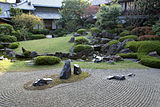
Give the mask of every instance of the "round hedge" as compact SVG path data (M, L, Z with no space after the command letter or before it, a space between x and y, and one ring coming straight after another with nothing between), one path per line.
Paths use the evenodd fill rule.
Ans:
M84 33L88 30L84 29L80 29L76 31L78 32L77 33L82 35Z
M121 35L119 36L123 36L121 37L125 36L130 35L130 31L126 30L125 30L119 34Z
M130 53L124 54L126 53L124 53L117 54L123 58L133 58L137 59L137 53Z
M57 57L53 56L38 56L34 61L36 65L52 65L57 64L61 62L61 59Z
M89 41L85 38L79 38L75 40L75 44L77 45L80 44L88 44Z
M30 58L31 51L25 51L23 54L25 58Z
M91 50L93 48L89 45L77 45L74 47L74 51L75 53L84 51Z
M101 30L99 28L95 27L94 27L89 30L93 33L101 33Z
M15 49L19 47L19 43L17 42L13 43L8 46L8 48L13 49Z
M117 40L113 40L109 42L108 43L109 47L114 44L116 44L120 42Z
M140 63L146 66L152 67L155 68L160 68L160 58L148 56L143 56L140 61Z
M119 41L122 42L127 39L130 39L137 40L137 36L135 35L130 35L126 36L119 38Z
M6 35L2 35L4 36L0 36L0 41L3 42L16 42L17 40L18 39L14 36Z
M44 34L33 34L29 36L30 41L31 40L42 39L46 38Z

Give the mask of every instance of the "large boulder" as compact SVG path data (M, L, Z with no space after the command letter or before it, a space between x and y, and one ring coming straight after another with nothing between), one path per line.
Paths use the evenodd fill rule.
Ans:
M78 64L74 64L74 74L77 75L81 74L82 71L79 65Z
M70 78L71 74L71 67L70 62L72 61L68 60L65 62L65 64L62 70L60 75L60 79L66 79Z
M159 57L160 59L160 57L156 51L154 51L147 54L150 56L157 57Z

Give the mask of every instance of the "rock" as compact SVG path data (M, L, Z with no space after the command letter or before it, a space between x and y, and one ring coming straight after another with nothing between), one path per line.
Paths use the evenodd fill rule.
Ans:
M94 39L94 37L93 36L89 36L89 37L86 38L88 39Z
M110 60L106 62L108 62L108 64L114 64L114 60Z
M77 33L76 34L75 32L74 37L83 36L81 35Z
M101 45L95 45L93 46L94 50L95 51L101 51Z
M136 41L132 39L128 39L124 40L121 44L122 50L124 48L127 42L132 41Z
M22 51L23 53L27 50L26 49L22 47Z
M77 54L76 53L72 53L69 57L71 59L78 59L79 58Z
M130 77L136 76L134 75L136 74L131 73L127 75Z
M74 64L74 74L77 75L81 74L82 71L81 70L80 66L78 64Z
M73 45L71 49L68 50L72 53L74 53L74 47Z
M103 38L115 39L113 38L117 36L117 35L112 34L106 31L103 31L101 34Z
M105 44L109 42L110 40L111 42L111 39L105 38L101 38L101 42L99 43Z
M126 48L121 50L120 49L119 53L135 53L128 48Z
M60 79L68 79L71 75L71 67L70 62L72 61L68 60L65 62L65 64L62 70L60 75Z
M93 37L96 37L98 34L94 32L91 33Z
M52 35L46 35L46 38L50 39L51 37L52 39Z
M84 54L81 58L82 60L86 60L87 59L85 55Z
M101 51L102 52L106 53L108 48L108 44L104 44L103 46L102 44Z
M51 83L52 83L52 79L50 78L41 78L43 79L38 79L31 85L34 86L42 86L47 85Z
M120 37L121 36L116 36L115 35L114 40L118 40Z
M117 75L115 76L108 76L107 79L110 80L114 79L117 80L125 80L126 79L124 75Z
M12 52L9 52L8 56L11 57L15 57L15 53L16 54L13 50Z
M98 44L100 42L96 39L94 39L90 41L89 44L92 45Z
M0 43L2 45L4 46L2 47L7 47L12 43Z
M108 61L112 60L116 62L121 61L123 61L123 58L118 55L111 55L113 56L108 56L103 58L104 61Z
M98 63L103 62L103 57L99 56L95 56L95 60L94 58L93 61L94 63Z
M160 57L156 51L155 51L148 53L149 56L158 57Z
M33 58L38 56L37 52L34 51L30 53L30 58Z
M16 59L11 59L10 63L11 62L16 62Z
M2 56L1 55L0 60L3 60L4 58L4 56Z
M71 43L73 43L75 41L75 37L73 37L68 41Z
M16 54L16 58L24 58L24 55L20 53L21 54Z
M11 52L13 52L13 50L8 48L5 48L5 53L8 54Z
M51 53L46 53L48 54L44 54L44 56L55 56L55 54Z
M118 49L118 44L114 44L110 46L109 49L109 53L110 55L114 55L118 53L117 47Z

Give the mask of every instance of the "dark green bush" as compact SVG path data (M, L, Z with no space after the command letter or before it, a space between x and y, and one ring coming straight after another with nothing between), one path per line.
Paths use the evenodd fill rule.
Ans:
M125 29L129 31L133 30L135 27L136 26L127 26Z
M126 30L124 30L124 31L120 33L121 38L122 37L125 36L130 35L130 31Z
M94 27L89 30L93 33L101 33L101 30L99 28L95 27Z
M0 34L6 35L10 35L13 30L14 30L13 27L9 24L0 24Z
M10 49L15 49L19 47L19 43L17 42L13 43L8 46Z
M93 48L89 45L77 45L74 47L74 51L75 53L84 51L91 50Z
M139 42L135 41L129 41L131 42L127 42L125 46L125 48L129 48L131 50L135 52L137 52L139 47L142 43L142 41L137 41Z
M118 54L118 55L124 58L133 58L137 59L137 53L130 53L124 54L126 53L122 53Z
M117 40L113 40L109 42L108 43L109 47L114 44L116 44L120 42Z
M146 56L148 55L144 56L141 58L140 63L146 66L152 67L155 68L160 68L160 58L148 56Z
M57 35L55 36L60 37L67 35L69 32L65 29L56 29L53 33L53 35Z
M36 34L42 34L46 35L49 34L49 30L47 29L35 29L31 31L33 32L31 33Z
M32 34L31 37L30 35L28 39L33 40L38 39L42 39L46 38L44 34Z
M36 65L52 65L57 64L61 62L61 59L57 57L53 56L38 56L34 61Z
M3 49L4 48L3 45L0 44L0 49Z
M77 45L80 44L88 44L89 41L85 38L79 38L75 40L75 44Z
M130 39L137 40L137 36L135 35L130 35L126 36L119 38L119 41L122 42L127 39Z
M31 51L25 51L23 54L25 58L30 58Z
M24 38L21 33L20 30L16 30L18 31L14 31L13 30L12 35L16 37L18 41L24 40Z
M152 30L153 28L154 33L155 31L157 36L158 34L160 37L160 20L159 21L158 20L154 26L153 24Z
M123 28L115 28L113 29L108 30L106 31L112 34L116 34L119 35L123 30Z
M6 35L1 35L0 37L0 41L3 42L16 42L17 40L18 39L14 36Z
M86 33L87 30L85 29L81 29L77 30L77 33L82 35L82 34Z

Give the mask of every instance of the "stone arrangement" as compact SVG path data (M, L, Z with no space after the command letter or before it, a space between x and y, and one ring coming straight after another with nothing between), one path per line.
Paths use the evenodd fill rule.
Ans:
M113 76L109 76L108 75L107 80L113 80L111 79L120 80L125 80L127 78L123 75L117 75ZM132 73L131 73L126 76L130 77L134 77L136 75Z
M50 78L41 78L43 79L38 79L31 85L34 86L42 86L47 85L51 83L52 83L52 79Z

